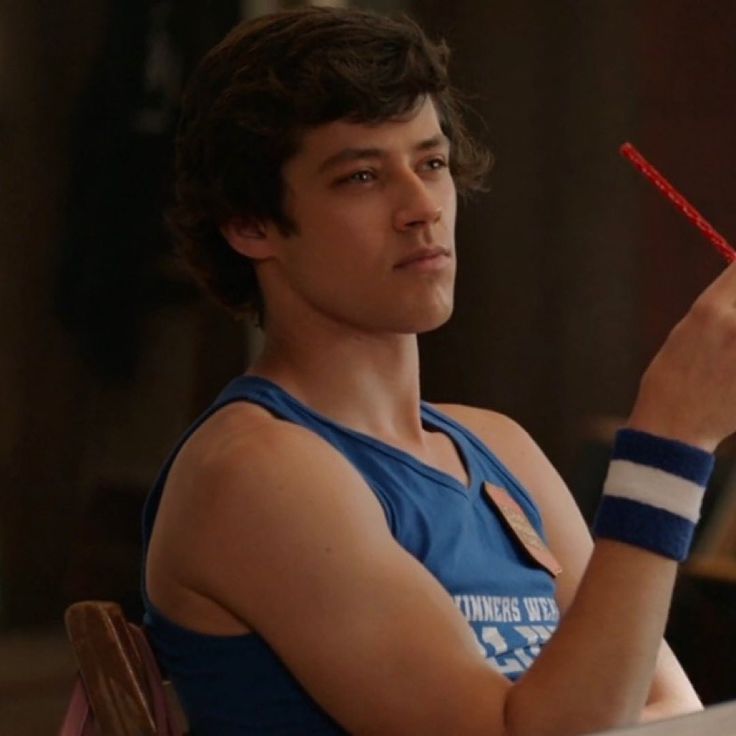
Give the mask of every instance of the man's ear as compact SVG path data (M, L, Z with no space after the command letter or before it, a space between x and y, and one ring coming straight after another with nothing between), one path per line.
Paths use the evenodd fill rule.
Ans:
M273 255L272 245L267 236L265 227L257 221L240 217L233 217L232 219L220 226L220 232L234 250L244 256L257 260L263 260Z

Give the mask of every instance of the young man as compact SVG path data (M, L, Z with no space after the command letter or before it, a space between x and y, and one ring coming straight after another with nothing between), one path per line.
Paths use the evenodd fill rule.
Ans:
M244 377L235 380L184 438L165 466L145 509L147 625L156 650L182 697L195 734L506 734L567 736L695 709L700 702L662 638L677 564L685 555L716 444L736 428L736 268L729 269L708 289L671 335L645 375L632 415L616 446L594 544L563 482L528 435L510 419L487 410L421 403L416 335L447 321L454 301L456 192L477 185L486 160L464 130L446 75L446 49L431 44L413 24L355 11L313 8L270 16L239 26L205 58L188 89L178 144L178 208L172 217L186 254L208 289L234 310L257 312L265 331L265 348Z

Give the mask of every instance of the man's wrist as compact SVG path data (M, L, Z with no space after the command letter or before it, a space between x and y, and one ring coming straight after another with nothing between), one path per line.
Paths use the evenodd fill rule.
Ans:
M627 422L625 428L685 444L702 450L708 453L714 452L719 442L718 439L714 438L692 426L692 422L682 421L675 417L663 416L662 412L650 413L639 411L635 408Z
M604 486L604 493L594 525L595 536L612 539L643 548L678 561L684 560L688 554L695 526L699 517L702 498L714 465L713 455L700 448L675 439L665 438L638 430L624 429L617 433L608 474Z

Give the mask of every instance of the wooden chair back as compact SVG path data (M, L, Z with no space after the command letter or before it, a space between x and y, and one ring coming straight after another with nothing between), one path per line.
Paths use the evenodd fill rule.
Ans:
M161 674L143 631L126 620L117 603L97 601L82 601L74 604L67 609L65 616L66 629L79 665L80 674L60 736L181 736L184 732L181 713L165 689Z

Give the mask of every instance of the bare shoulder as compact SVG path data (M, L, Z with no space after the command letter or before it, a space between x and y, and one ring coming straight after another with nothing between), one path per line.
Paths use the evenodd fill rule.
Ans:
M209 475L213 473L220 477L242 469L245 464L253 472L277 459L288 465L291 459L298 460L292 453L304 445L321 445L316 435L302 427L276 417L264 408L250 402L234 402L217 411L194 432L179 453L171 470L171 480L175 482L178 476L204 473Z
M197 537L208 530L206 524L226 523L235 512L247 525L255 515L263 522L266 516L300 515L308 505L338 486L359 486L362 479L346 458L315 433L304 427L276 417L261 407L245 402L237 402L223 408L204 423L183 446L171 469L162 500L161 514L176 514L179 525L190 520L197 526Z
M558 473L537 443L521 425L510 417L495 411L462 405L443 404L436 407L453 418L475 434L493 452L532 495L541 506L548 500L555 501L560 495L569 496L569 492Z
M518 422L504 414L492 410L456 404L437 404L436 408L464 426L476 435L526 486L525 479L529 474L529 463L545 465L549 465L541 450L531 436Z
M205 422L182 447L168 476L147 555L147 589L153 601L176 622L210 633L233 633L253 627L250 610L228 615L236 608L228 599L230 591L255 589L264 574L287 579L295 559L305 559L321 538L328 540L334 529L360 523L363 529L388 529L383 511L352 465L322 438L307 429L278 418L258 406L242 401L224 407Z

